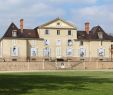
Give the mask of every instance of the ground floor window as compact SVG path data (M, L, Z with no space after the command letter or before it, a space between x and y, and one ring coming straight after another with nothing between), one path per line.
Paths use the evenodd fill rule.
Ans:
M80 48L79 53L80 57L85 57L86 51L86 49L84 48Z
M72 56L73 54L73 49L71 48L67 48L67 56Z
M15 47L15 46L11 48L11 56L15 56L14 57L18 56L18 51L19 51L18 47Z
M31 57L36 57L37 55L37 48L31 48Z
M57 47L56 50L56 57L59 58L61 57L61 47Z
M98 56L100 57L104 57L105 55L105 49L103 48L99 48L98 51Z
M51 54L50 49L51 48L46 48L48 47L44 48L44 57L50 57L50 52Z

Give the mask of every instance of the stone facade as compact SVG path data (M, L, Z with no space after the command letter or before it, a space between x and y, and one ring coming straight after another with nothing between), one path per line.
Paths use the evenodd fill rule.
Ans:
M67 60L75 61L84 60L88 61L99 60L103 60L107 61L112 59L113 55L111 51L112 51L112 47L111 49L112 43L112 37L108 35L100 28L102 27L96 27L90 31L89 28L89 23L85 23L85 31L79 32L75 26L59 18L58 18L54 20L42 25L37 27L37 28L31 30L25 29L23 29L23 24L24 24L23 20L20 20L20 28L22 29L19 29L13 24L10 26L0 41L0 61L42 61L46 59L50 61L57 61L61 59L64 61L69 61ZM93 36L94 33L95 39ZM81 33L80 35L78 34Z

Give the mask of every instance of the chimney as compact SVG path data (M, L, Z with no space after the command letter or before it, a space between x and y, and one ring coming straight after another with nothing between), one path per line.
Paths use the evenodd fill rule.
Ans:
M91 23L87 22L85 24L85 30L87 34L89 34L90 28L90 24Z
M24 20L22 19L20 19L20 26L21 34L23 32L24 22Z

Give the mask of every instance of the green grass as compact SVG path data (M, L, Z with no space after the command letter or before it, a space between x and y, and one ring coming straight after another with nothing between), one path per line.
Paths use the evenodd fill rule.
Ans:
M10 73L0 74L0 95L113 95L113 72L92 72L86 71L88 72L78 71L73 71L69 72L46 72L26 73Z

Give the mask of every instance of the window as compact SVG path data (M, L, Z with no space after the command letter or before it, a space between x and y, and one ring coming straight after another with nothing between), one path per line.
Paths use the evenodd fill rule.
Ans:
M12 37L17 37L17 31L14 31L13 29L12 33Z
M61 47L57 47L56 50L56 57L59 58L61 57Z
M103 39L103 33L102 32L98 32L98 35L99 39Z
M31 57L36 57L37 55L37 49L35 48L31 48Z
M71 48L67 48L67 56L72 56L73 54L73 49Z
M80 53L80 57L85 57L85 52L86 52L85 48L80 48L79 55Z
M12 40L12 46L16 46L16 40Z
M61 40L59 39L57 40L56 41L56 45L59 46L61 45Z
M104 57L105 53L105 49L103 48L99 48L98 51L98 56L100 57Z
M45 45L49 45L50 43L50 41L49 40L45 40L44 43Z
M36 46L36 40L32 40L32 44L31 42L33 48L34 47Z
M48 35L49 34L49 30L45 30L45 34Z
M83 46L83 41L80 41L80 46Z
M50 57L50 48L46 48L48 47L44 48L44 57Z
M68 46L72 46L73 44L73 43L71 39L69 39L68 42Z
M71 30L68 30L68 35L72 35Z
M60 35L60 30L57 30L57 35Z
M16 57L18 56L18 48L14 46L15 47L11 48L11 56Z
M57 25L60 25L60 22L58 22Z
M101 45L102 47L103 43L101 40Z

